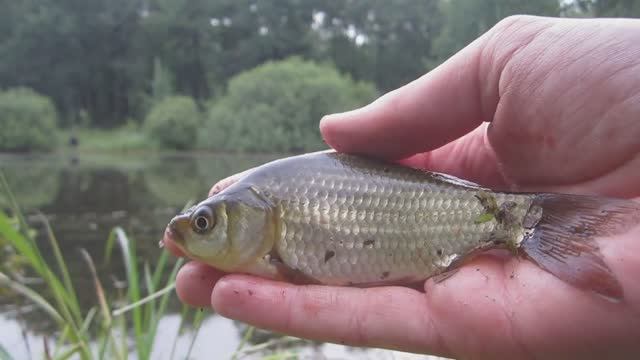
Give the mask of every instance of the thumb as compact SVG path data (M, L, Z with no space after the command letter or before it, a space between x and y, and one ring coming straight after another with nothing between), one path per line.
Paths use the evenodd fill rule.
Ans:
M501 72L508 59L523 43L527 37L521 33L534 32L546 22L534 17L518 17L505 19L488 32L432 71L412 82L383 96L369 105L353 111L325 116L321 121L320 128L325 141L338 151L363 154L392 159L401 159L418 153L436 149L458 138L476 128L484 121L492 120L499 98L498 90ZM504 31L517 21L520 27L517 31ZM518 36L511 34L521 32Z

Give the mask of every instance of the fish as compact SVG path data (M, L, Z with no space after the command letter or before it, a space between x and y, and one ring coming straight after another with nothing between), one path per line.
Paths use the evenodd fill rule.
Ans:
M382 160L330 151L323 151L278 159L249 170L216 185L211 196L170 220L163 238L172 241L186 256L228 273L242 273L299 284L313 284L362 287L417 284L431 278L443 280L477 255L493 249L506 249L514 255L527 259L558 278L578 288L589 290L610 299L623 299L623 289L602 257L595 238L621 233L640 224L640 204L630 200L598 196L551 193L526 193L495 191L450 175L411 168Z

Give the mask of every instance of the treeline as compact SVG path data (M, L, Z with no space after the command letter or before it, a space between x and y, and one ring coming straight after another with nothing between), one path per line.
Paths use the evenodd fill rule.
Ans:
M521 0L371 0L367 1L331 0L136 0L0 0L0 89L28 88L51 99L57 112L57 125L113 128L132 121L140 123L151 115L153 105L166 96L179 95L193 99L199 111L206 110L211 103L227 103L215 112L219 118L230 117L240 106L253 104L256 99L246 97L240 105L227 99L233 91L233 77L268 61L283 60L295 56L323 67L334 67L339 73L334 74L359 87L383 92L401 85L424 73L506 16L521 13L552 16L640 16L640 0L580 0L570 1L548 0L529 1ZM245 116L278 118L288 113L276 114L262 107ZM371 90L350 90L355 98L363 101L371 98ZM238 85L244 80L236 80L237 96L260 96ZM311 115L318 116L331 108L314 105ZM337 107L359 105L357 100L346 100ZM284 131L293 125L282 123L279 128ZM328 104L337 99L323 100ZM246 148L256 147L252 142Z

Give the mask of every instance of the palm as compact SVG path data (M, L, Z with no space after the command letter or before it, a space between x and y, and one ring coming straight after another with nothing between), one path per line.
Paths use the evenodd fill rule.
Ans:
M622 354L628 354L640 336L640 289L636 285L637 275L640 271L640 258L615 261L630 253L640 253L640 226L633 231L622 236L602 242L602 248L611 267L625 289L625 298L622 304L613 303L589 293L578 290L564 283L525 260L500 258L487 256L463 268L452 279L440 284L427 283L423 310L437 326L441 339L452 339L445 352L458 358L526 358L538 353L552 354L551 358L574 358L584 359L614 357L611 349L617 349ZM632 328L631 334L624 331Z

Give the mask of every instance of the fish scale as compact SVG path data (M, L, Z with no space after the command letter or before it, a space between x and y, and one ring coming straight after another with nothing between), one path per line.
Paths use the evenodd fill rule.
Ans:
M486 210L474 195L480 190L458 189L455 185L439 181L427 182L421 172L407 169L390 177L385 169L374 170L360 166L357 162L347 163L335 162L326 167L326 162L310 160L297 169L306 175L294 175L295 169L282 166L279 173L276 166L272 171L281 175L267 178L255 177L254 187L267 189L268 196L279 208L280 231L276 240L276 250L284 263L321 282L330 284L371 283L387 280L421 279L445 269L452 258L489 239L495 223L474 223L474 220ZM526 211L528 197L497 194L497 201L520 201L521 215ZM363 246L366 241L373 242L373 246Z

